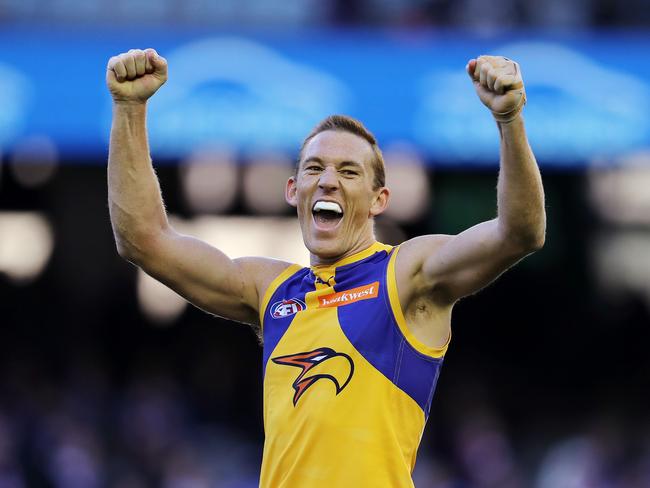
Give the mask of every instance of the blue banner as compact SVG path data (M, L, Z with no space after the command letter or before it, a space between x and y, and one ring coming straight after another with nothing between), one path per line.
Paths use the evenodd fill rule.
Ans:
M491 165L497 161L498 133L488 111L480 103L464 70L467 60L483 53L503 55L520 62L529 99L525 115L531 143L539 160L546 165L586 165L650 148L650 66L644 61L650 51L650 36L644 33L582 33L560 37L525 32L486 38L457 32L417 31L328 30L280 32L234 32L145 30L135 33L112 29L60 31L11 26L0 33L0 149L8 151L24 137L48 136L63 154L95 161L106 153L112 105L104 81L107 58L131 48L155 47L169 62L169 81L150 101L149 130L154 155L180 159L193 149L211 145L235 147L239 150L281 149L294 155L302 139L319 120L330 113L345 113L361 119L375 134L383 147L395 142L411 143L437 165Z

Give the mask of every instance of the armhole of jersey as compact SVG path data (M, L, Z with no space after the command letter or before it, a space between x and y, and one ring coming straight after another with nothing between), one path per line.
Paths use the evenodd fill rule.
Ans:
M422 354L436 358L442 358L445 354L448 348L451 338L451 333L445 344L440 348L436 348L428 346L420 341L413 335L408 326L398 296L395 268L396 257L399 250L399 246L395 247L388 264L386 276L387 288L389 298L390 306L398 326L400 330L409 343L419 352Z
M261 304L259 312L260 316L260 327L263 332L264 325L264 316L270 300L276 290L283 282L302 268L302 266L295 264L290 265L284 270L270 283L265 292Z

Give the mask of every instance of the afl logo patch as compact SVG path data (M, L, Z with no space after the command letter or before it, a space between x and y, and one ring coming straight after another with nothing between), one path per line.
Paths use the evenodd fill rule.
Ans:
M290 299L286 299L276 302L271 306L270 313L272 318L276 319L285 318L289 316L293 315L303 310L305 310L306 306L304 302L295 298Z

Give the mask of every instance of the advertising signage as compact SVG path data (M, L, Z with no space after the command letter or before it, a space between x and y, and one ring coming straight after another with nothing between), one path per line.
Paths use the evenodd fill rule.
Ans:
M464 67L469 58L482 54L500 54L520 62L528 95L525 117L532 145L541 164L562 166L610 164L623 155L645 151L650 145L650 65L640 62L650 51L650 35L607 32L558 36L521 32L493 37L472 36L459 32L412 31L334 30L253 33L235 32L149 30L134 34L108 29L50 32L41 29L12 27L0 32L0 151L9 152L24 139L48 137L62 155L100 163L106 152L112 105L104 83L105 67L109 57L132 48L155 47L169 62L169 82L149 101L149 129L153 154L174 161L203 146L227 146L242 152L269 149L295 153L302 139L319 120L330 113L343 113L359 118L374 132L383 146L398 143L410 144L435 165L495 165L499 141L494 122L475 94Z

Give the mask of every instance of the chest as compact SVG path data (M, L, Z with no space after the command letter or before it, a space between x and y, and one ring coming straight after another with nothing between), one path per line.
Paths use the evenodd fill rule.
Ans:
M307 270L284 283L276 290L264 317L264 343L265 363L276 348L280 346L298 351L305 351L311 348L328 347L344 347L348 341L346 335L363 335L375 333L377 324L385 321L389 311L386 306L386 292L385 261L372 262L331 270L325 270L320 273Z

